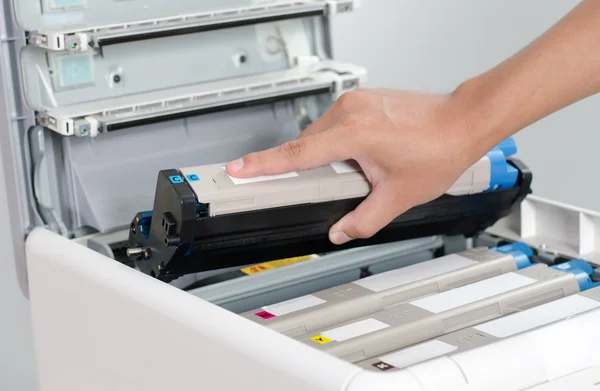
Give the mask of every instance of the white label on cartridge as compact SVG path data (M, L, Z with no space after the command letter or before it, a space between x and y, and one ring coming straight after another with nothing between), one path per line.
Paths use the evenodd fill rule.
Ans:
M499 338L505 338L521 332L527 331L556 321L600 307L600 303L594 300L579 295L575 295L561 299L521 312L479 325L473 328Z
M389 325L372 318L371 318L360 321L322 332L321 335L331 340L340 342L370 333L389 327Z
M297 172L290 172L290 173L274 175L265 176L261 176L249 178L239 178L233 177L227 174L227 175L232 181L236 185L248 184L251 183L267 181L297 177L299 176ZM222 168L225 170L225 167Z
M327 301L312 295L307 295L300 297L296 298L279 303L267 306L262 307L263 310L268 312L276 316L280 316L305 309L313 307L327 302Z
M398 368L403 368L418 363L450 353L458 349L456 346L438 340L434 340L401 350L378 358L379 360Z
M478 262L472 260L456 254L451 254L432 260L419 263L391 271L365 278L354 282L355 284L372 291L377 292L429 278L477 264Z
M362 171L358 163L354 161L350 160L348 161L336 162L330 163L331 167L334 169L337 174L340 174L356 172Z
M413 305L434 313L440 313L449 310L516 289L525 286L535 283L537 280L515 273L508 273L494 277L448 291L409 302Z

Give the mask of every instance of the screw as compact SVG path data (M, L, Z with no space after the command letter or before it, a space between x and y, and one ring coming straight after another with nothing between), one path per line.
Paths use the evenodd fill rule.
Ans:
M121 80L121 76L119 75L115 75L113 76L113 80L115 83L119 83Z
M150 249L146 249L143 254L144 255L144 259L146 259L146 260L151 258L152 254Z
M128 257L132 257L141 254L144 250L141 248L128 248L126 251L126 253Z
M247 57L245 55L241 55L239 59L240 63L245 63L247 61Z

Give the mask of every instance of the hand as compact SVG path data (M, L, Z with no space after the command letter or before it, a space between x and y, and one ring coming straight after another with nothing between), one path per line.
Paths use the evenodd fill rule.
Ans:
M250 154L227 165L228 175L242 178L278 174L315 167L333 162L352 159L358 162L372 186L372 192L354 211L348 214L330 229L330 240L334 243L341 244L353 239L370 237L408 209L436 198L448 190L461 174L488 151L484 150L467 151L470 145L465 121L460 112L460 102L451 95L439 95L383 90L358 90L342 95L327 112L304 131L298 139L269 150Z

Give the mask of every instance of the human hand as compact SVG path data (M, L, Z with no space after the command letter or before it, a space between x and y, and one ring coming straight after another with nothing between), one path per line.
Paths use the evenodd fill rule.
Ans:
M342 244L354 239L371 237L398 216L413 207L439 197L450 188L459 176L490 149L485 146L478 146L469 132L470 125L461 101L453 94L428 94L388 90L362 89L343 94L331 108L294 140L272 149L247 155L227 165L227 173L234 177L244 178L285 173L315 167L333 162L353 159L359 164L372 186L371 194L355 209L331 227L329 235L331 241L336 244Z

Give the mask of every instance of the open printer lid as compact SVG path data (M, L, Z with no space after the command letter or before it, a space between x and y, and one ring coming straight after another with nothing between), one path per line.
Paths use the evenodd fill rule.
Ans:
M40 223L67 236L109 232L126 227L137 211L151 208L156 176L161 169L227 161L253 151L274 147L292 139L327 109L338 96L361 85L367 76L364 68L332 59L327 17L335 13L352 10L358 3L350 1L238 1L216 2L179 1L111 2L109 7L101 0L51 0L30 4L26 1L14 0L16 18L21 27L28 30L29 44L19 52L19 65L24 97L30 109L34 110L38 126L31 128L26 138L32 184L31 203ZM37 39L52 35L62 44L52 46ZM78 39L78 45L64 46L69 37ZM132 20L130 15L140 15L139 20Z

